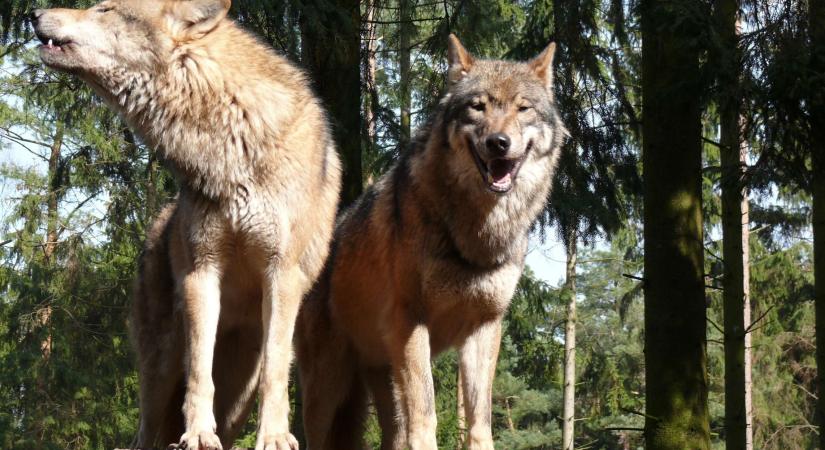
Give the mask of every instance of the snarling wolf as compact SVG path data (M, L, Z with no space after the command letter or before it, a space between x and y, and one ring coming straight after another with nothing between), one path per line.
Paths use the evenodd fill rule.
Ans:
M41 42L40 57L47 66L76 75L90 85L168 164L179 180L180 192L176 202L161 213L148 234L133 305L131 327L139 362L141 418L137 446L146 448L173 443L190 450L229 447L250 411L257 390L261 397L256 449L297 449L297 442L289 432L288 378L294 322L301 300L322 268L328 252L339 192L340 168L323 111L301 72L226 18L231 0L108 0L85 10L51 9L34 12L35 31Z
M492 449L491 418L491 390L501 334L501 321L523 269L529 230L547 199L560 146L566 133L554 104L552 89L553 43L531 62L512 62L474 59L453 35L448 45L448 89L429 124L419 133L410 150L339 219L326 270L304 302L298 318L296 341L303 398L303 417L308 446L312 450L361 448L361 425L369 392L376 408L382 432L382 449L436 449L436 416L430 358L448 347L458 347L469 432L467 443L470 449Z

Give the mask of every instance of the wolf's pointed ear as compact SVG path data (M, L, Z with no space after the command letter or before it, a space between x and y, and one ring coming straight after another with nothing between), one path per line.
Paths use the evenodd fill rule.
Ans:
M215 28L221 20L225 18L231 5L231 0L179 0L168 3L167 16L169 20L172 34L178 39L187 40L198 39Z
M474 59L464 47L456 36L451 33L448 38L448 62L449 66L448 73L448 83L451 85L463 78L467 73L474 63Z
M555 42L552 42L537 56L529 62L529 65L539 78L544 81L544 85L548 90L552 89L553 77L553 61L556 48Z

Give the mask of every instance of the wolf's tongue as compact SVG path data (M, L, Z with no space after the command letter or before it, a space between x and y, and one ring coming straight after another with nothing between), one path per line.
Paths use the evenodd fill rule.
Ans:
M488 164L489 172L493 182L497 184L509 181L514 163L515 162L504 159L494 159Z

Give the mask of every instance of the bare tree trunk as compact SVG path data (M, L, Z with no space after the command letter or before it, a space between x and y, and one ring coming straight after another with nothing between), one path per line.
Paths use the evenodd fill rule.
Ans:
M574 229L566 238L566 278L563 291L564 297L567 301L567 314L565 332L565 346L563 400L563 407L562 450L574 450L576 364L576 325L577 318L576 309L576 288L577 234Z
M512 417L512 412L510 404L510 397L504 397L506 412L506 418L507 426L509 431L514 432L515 430L515 426Z
M377 0L366 0L362 23L364 44L362 53L363 61L363 76L366 99L364 99L364 139L368 161L373 160L376 154L377 136L377 113L379 106L378 90L375 77L376 73L377 26L374 21L377 8ZM372 184L371 170L368 169L366 184Z
M816 357L818 373L818 404L819 418L817 422L821 430L825 430L825 177L821 174L825 173L825 141L820 141L815 151L820 153L814 166L813 189L813 218L814 252L815 301L816 331ZM819 432L820 448L825 449L825 432ZM825 127L825 121L818 126ZM816 0L811 0L812 5Z
M399 148L402 152L409 146L411 138L411 105L412 101L411 90L411 39L414 28L412 21L413 5L413 0L399 0L399 48L398 52L399 64L400 125Z
M463 390L463 376L459 363L457 381L457 425L459 434L457 441L456 449L460 450L465 447L466 437L466 420Z
M55 252L59 238L59 210L58 212L60 192L63 188L63 177L61 163L61 155L64 133L62 125L58 124L50 151L48 166L49 190L47 200L47 209L46 234L43 249L44 261L47 266L52 265ZM38 313L38 318L40 325L49 328L52 314L51 304L47 303ZM41 350L44 363L48 362L52 349L52 336L50 330L46 337L41 343Z
M365 109L364 113L365 119L365 137L369 143L374 142L376 130L375 117L375 106L372 100L377 94L377 87L375 78L376 70L377 26L374 22L376 7L377 9L376 0L367 0L365 6L362 23L363 23L363 32L364 50L362 54L363 58L363 75L365 88L368 98L364 103Z
M61 160L61 155L64 133L62 125L58 124L50 150L48 165L48 190L46 202L46 226L45 239L42 247L44 266L50 269L54 266L55 253L60 235L59 226L59 200L61 196L61 191L64 187ZM41 359L35 382L36 389L41 398L48 397L49 386L48 382L47 369L52 351L52 338L51 325L53 309L49 299L44 306L36 311L36 323L46 330L46 336L40 342ZM35 432L38 443L38 448L44 445L42 432ZM35 428L42 429L43 423L38 420Z
M61 126L58 125L50 151L50 155L48 163L48 167L49 189L47 201L47 223L46 238L43 249L46 262L50 263L56 247L58 239L58 207L60 192L63 188L63 176L61 168L61 154L64 132Z
M745 377L744 381L745 399L745 450L754 450L753 433L753 389L752 370L753 366L752 357L752 336L751 331L746 329L746 333L744 339L744 365ZM743 199L742 210L743 256L742 254L743 266L743 304L742 304L744 324L749 328L752 323L752 309L750 291L750 263L749 240L750 231L749 212L749 203L747 193Z
M723 280L725 375L725 441L727 450L752 450L750 363L750 335L747 331L751 320L751 311L749 293L749 218L748 191L744 178L747 165L747 146L743 138L744 120L741 116L740 61L739 40L740 28L738 18L739 0L721 0L715 4L716 24L721 40L717 55L721 140L720 150L722 170L721 178L724 276Z
M302 35L302 60L311 72L317 91L328 109L334 136L344 166L343 183L341 197L343 207L355 200L363 190L361 146L360 47L360 3L356 0L334 0L319 6L316 0L302 3L301 31ZM320 26L307 26L308 23L323 24Z
M738 135L739 119L738 115L732 117L732 123L723 126L723 142L722 157L723 173L722 202L724 278L723 284L725 349L725 421L726 449L753 449L751 421L752 405L751 398L751 336L747 329L751 322L751 309L749 293L749 218L748 189L743 186L742 179L746 164L746 146L739 142L727 141L725 137L727 127L734 125L734 133Z
M821 89L810 89L809 107L811 115L812 145L811 149L813 166L812 181L813 213L814 257L816 341L816 359L818 371L817 385L818 391L817 424L819 428L819 448L825 449L825 416L825 175L825 113L825 92ZM825 74L825 0L809 0L809 9L811 40L811 74Z
M699 69L699 53L695 39L701 26L685 10L697 7L697 3L687 0L641 0L642 51L644 215L645 371L646 410L645 431L646 450L705 450L710 448L710 428L708 406L706 311L703 252L701 107L702 79ZM667 24L680 23L678 29Z

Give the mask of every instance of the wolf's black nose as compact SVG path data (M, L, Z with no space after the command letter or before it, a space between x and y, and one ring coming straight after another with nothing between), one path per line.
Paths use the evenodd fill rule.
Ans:
M505 155L508 151L510 147L511 143L510 139L506 134L502 133L493 133L486 138L486 144L489 150L493 152L497 153L501 155Z

